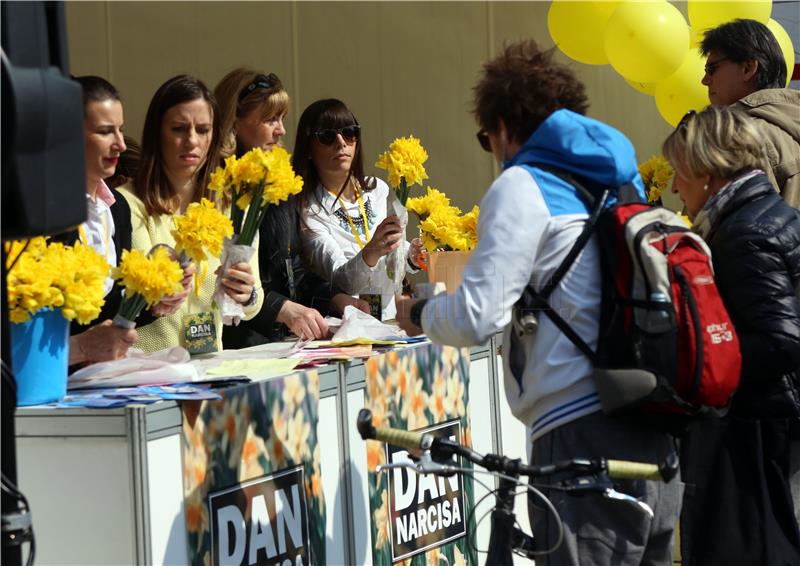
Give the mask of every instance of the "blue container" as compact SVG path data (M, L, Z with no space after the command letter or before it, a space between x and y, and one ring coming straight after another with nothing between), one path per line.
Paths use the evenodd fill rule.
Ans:
M66 395L68 368L69 323L64 317L60 309L54 310L41 310L26 323L11 323L12 365L17 385L17 402L19 406L33 405L61 400Z

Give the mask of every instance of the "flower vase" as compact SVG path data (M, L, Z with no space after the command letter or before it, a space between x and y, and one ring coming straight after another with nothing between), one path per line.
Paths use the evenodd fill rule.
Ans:
M237 263L250 261L256 251L253 246L236 244L234 240L226 238L223 245L223 249L220 260L220 269L217 275L213 300L219 308L223 324L237 326L244 316L244 310L243 306L228 295L222 286L222 279L226 270L231 266Z
M428 279L430 283L440 282L444 284L448 293L453 293L460 285L462 280L465 267L468 261L471 252L461 251L435 251L429 253L428 260Z
M402 238L401 244L398 248L387 254L385 262L387 277L392 281L395 295L402 293L402 286L406 271L406 260L405 237ZM405 236L406 227L408 223L408 213L406 208L399 200L394 190L390 190L387 199L387 215L395 214L399 218L402 232Z
M66 394L67 387L69 340L69 323L64 317L60 309L40 310L27 322L10 324L10 331L12 346L12 364L17 386L17 405L22 406L42 404L62 400Z

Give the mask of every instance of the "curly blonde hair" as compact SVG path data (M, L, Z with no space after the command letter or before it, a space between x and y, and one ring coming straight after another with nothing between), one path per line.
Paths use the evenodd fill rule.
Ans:
M707 175L720 179L732 179L742 172L754 169L765 169L766 158L759 128L750 117L741 111L730 107L710 106L698 113L690 112L664 142L662 148L663 154L676 170L690 174L695 178Z
M288 113L290 103L290 99L281 82L276 75L269 75L272 84L269 88L257 87L240 99L242 91L254 82L256 77L264 75L249 68L241 67L231 71L219 82L214 90L220 112L220 121L222 136L221 158L224 158L237 153L237 141L235 131L236 120L247 116L252 112L260 108L264 118L270 118Z

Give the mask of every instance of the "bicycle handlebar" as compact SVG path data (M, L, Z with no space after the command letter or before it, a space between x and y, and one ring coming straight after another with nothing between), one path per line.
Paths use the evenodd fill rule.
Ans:
M672 454L660 465L647 463L609 459L599 459L595 460L579 459L538 466L525 465L519 461L491 454L483 455L453 442L427 434L385 427L375 428L372 423L372 413L367 409L361 409L357 419L357 428L363 440L378 440L411 451L430 450L435 460L441 460L443 456L449 457L456 453L460 454L476 464L493 471L510 471L515 474L533 477L550 475L563 471L584 471L588 473L605 472L610 479L651 480L669 482L674 478L678 470L677 456Z

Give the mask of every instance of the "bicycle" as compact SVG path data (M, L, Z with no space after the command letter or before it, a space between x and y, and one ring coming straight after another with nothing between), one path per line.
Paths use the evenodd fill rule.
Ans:
M444 475L485 473L499 478L499 485L495 490L483 485L497 497L491 515L489 547L485 564L489 566L513 566L513 555L517 554L530 559L555 551L563 541L563 527L557 511L547 497L533 485L521 481L519 477L540 478L562 473L569 474L569 478L545 488L563 490L577 494L595 492L609 498L635 505L652 518L654 513L646 503L614 489L612 479L652 480L670 482L679 471L677 455L673 453L661 465L603 458L594 460L579 458L543 465L527 465L518 460L495 454L481 454L452 440L427 434L390 428L375 428L372 424L372 413L367 409L361 409L357 419L357 428L363 440L374 440L406 449L415 455L415 461L380 465L375 469L378 473L397 468L407 468L418 474ZM517 486L522 486L537 495L556 519L558 530L557 540L550 549L535 550L533 537L518 528L514 508ZM455 464L454 456L461 456L486 471L460 467Z

